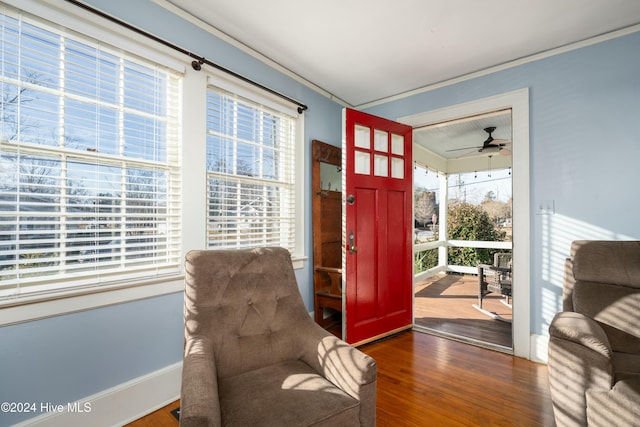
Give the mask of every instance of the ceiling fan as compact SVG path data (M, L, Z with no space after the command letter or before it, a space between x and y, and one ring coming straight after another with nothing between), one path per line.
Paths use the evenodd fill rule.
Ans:
M505 148L512 144L506 140L502 139L494 139L492 134L497 128L492 126L484 128L484 131L488 133L488 138L484 141L482 146L470 147L459 148L455 149L447 150L448 152L452 151L469 150L473 149L472 153L476 151L480 153L494 153L498 152L502 155L511 155L511 150Z

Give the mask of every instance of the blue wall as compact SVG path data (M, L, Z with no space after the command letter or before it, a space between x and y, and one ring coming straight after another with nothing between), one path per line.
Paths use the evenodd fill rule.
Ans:
M628 35L423 93L367 109L370 113L390 118L395 118L450 106L529 87L530 125L531 278L531 333L547 335L548 324L555 313L561 309L563 259L569 255L570 243L576 239L640 239L638 183L640 179L640 32ZM550 216L535 215L539 201L555 201L555 214ZM518 197L518 189L514 187L514 197Z
M66 405L111 387L179 362L182 358L183 333L182 320L182 294L173 294L113 306L0 328L0 402L36 402L36 413L12 414L0 412L0 426L7 426L24 419L40 415L40 402Z

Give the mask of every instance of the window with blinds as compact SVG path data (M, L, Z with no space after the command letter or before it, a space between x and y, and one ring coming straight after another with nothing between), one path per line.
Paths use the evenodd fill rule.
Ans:
M180 74L61 28L48 28L47 24L4 12L0 17L1 59L0 115L0 298L79 286L88 286L173 273L180 271L180 236L181 232L179 124Z
M294 160L297 118L225 91L217 87L210 86L207 95L207 149L206 153L207 181L207 243L209 248L241 248L263 246L280 246L289 249L293 254L295 245L295 209Z

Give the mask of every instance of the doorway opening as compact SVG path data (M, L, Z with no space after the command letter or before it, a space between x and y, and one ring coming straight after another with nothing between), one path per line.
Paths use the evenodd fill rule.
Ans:
M414 255L427 252L432 259L438 259L436 267L428 268L414 277L414 304L417 286L428 278L441 274L447 274L449 280L470 275L474 290L466 305L478 315L483 317L482 323L491 321L504 327L511 327L511 345L487 344L484 336L479 339L474 337L462 338L449 331L426 331L511 353L519 357L530 358L530 331L529 284L530 268L529 238L530 213L529 188L528 89L512 92L432 111L399 118L398 121L411 125L414 130L414 151L415 173L446 177L438 185L441 200L449 201L449 180L454 181L460 176L460 181L465 182L465 174L478 174L478 179L489 170L497 177L498 171L510 171L514 196L511 203L512 221L505 220L500 224L501 228L511 227L512 242L469 241L450 238L446 236L448 216L447 203L438 203L438 217L434 225L440 234L436 241L414 244ZM498 322L473 307L474 301L478 306L478 266L449 264L449 252L463 251L478 248L508 252L511 248L513 292L505 302L512 303L512 323ZM428 144L421 143L421 130L429 128L444 132L455 122L462 126L475 126L486 138L475 139L476 143L461 147L444 146L430 150ZM488 136L510 141L511 156L504 156L497 153L484 153L482 160L486 165L482 170L474 156L454 156L445 150L473 147L482 147ZM494 131L489 135L485 128L492 127L501 128L503 124L481 122L485 119L497 119L509 111L510 135L502 135ZM471 179L466 175L466 184L452 184L451 193L459 192L463 198L465 188L469 197ZM420 316L418 307L415 307L414 329L421 330L417 320ZM482 308L489 312L499 311L490 307L487 299L483 299ZM443 288L452 286L442 281L439 286ZM499 300L505 299L503 295L497 294ZM461 155L467 151L459 150Z
M506 284L511 282L512 195L511 168L490 169L449 175L436 171L431 171L416 164L414 168L414 196L415 238L414 271L416 278L414 285L414 323L416 327L474 342L506 352L512 352L512 307L510 290ZM445 264L440 266L438 253L441 243L448 241ZM488 292L495 281L502 279L505 285L503 289ZM493 269L495 259L500 260L501 270ZM439 219L440 205L447 205L442 210L446 218ZM441 195L442 187L447 190Z

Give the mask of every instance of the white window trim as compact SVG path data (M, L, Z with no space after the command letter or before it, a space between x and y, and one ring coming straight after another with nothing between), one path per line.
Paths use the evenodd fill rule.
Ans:
M164 280L158 279L126 285L112 285L100 287L94 287L89 290L76 290L51 294L46 296L21 298L18 302L6 299L0 307L0 327L40 319L82 311L154 297L183 291L184 287L183 276L174 276Z

